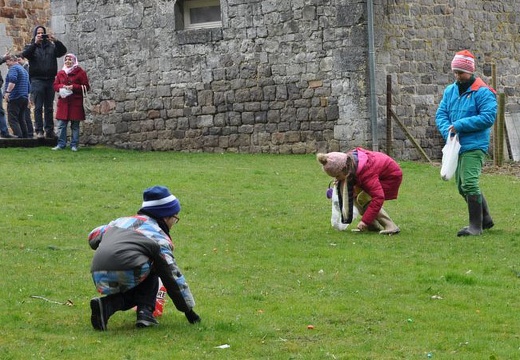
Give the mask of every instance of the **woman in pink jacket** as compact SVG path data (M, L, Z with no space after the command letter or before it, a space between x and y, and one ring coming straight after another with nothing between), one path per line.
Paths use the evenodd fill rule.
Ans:
M317 158L326 173L336 179L335 185L338 189L342 211L342 221L348 224L352 222L353 214L353 205L363 217L357 226L358 231L377 230L382 234L394 234L399 233L400 229L392 220L383 208L384 200L392 200L397 198L400 185L402 181L402 171L398 164L390 157L384 153L371 151L359 147L346 153L332 152L325 154L321 153L317 154Z
M56 117L58 121L58 144L51 150L61 150L65 148L67 143L67 126L70 121L71 128L71 138L70 145L72 151L77 151L79 143L80 125L80 121L85 120L85 112L83 106L83 98L82 85L90 89L88 77L86 73L78 64L77 57L73 54L66 54L64 58L64 66L56 75L54 83L54 89L58 94Z

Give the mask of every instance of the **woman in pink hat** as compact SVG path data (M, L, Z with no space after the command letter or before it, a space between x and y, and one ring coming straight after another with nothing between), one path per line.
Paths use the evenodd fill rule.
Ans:
M402 171L398 164L390 157L384 153L371 151L359 147L346 153L334 152L317 154L317 160L328 175L336 179L335 185L338 190L342 211L342 222L349 224L353 219L353 205L362 217L356 228L360 231L371 230L378 230L380 234L386 234L390 235L399 233L400 229L392 220L383 208L384 201L397 198L400 185L402 181Z

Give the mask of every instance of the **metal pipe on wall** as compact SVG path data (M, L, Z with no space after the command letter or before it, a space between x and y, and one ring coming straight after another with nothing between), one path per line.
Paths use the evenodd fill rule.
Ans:
M374 23L373 0L367 0L368 31L368 44L369 52L368 56L369 74L370 100L370 104L369 108L371 121L372 143L372 151L379 151L378 133L377 124L377 103L375 87L376 87L375 72L375 62L374 39Z

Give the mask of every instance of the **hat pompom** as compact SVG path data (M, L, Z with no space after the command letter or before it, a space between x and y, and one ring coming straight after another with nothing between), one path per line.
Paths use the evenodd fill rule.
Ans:
M157 218L161 218L170 217L179 213L181 209L179 200L169 191L169 189L163 186L154 186L146 189L143 193L143 201L141 209L154 216Z
M331 152L326 154L320 153L317 154L317 159L322 165L323 171L330 176L335 178L341 175L346 166L346 162L348 157L347 154L339 152Z
M461 71L472 74L475 72L475 56L471 52L467 50L463 50L456 53L451 63L451 67L452 71Z

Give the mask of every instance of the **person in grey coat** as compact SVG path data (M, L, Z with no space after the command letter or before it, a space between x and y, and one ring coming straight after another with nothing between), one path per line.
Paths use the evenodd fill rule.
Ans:
M170 230L179 220L178 215L181 209L178 199L165 186L154 186L144 190L142 206L136 215L116 219L91 231L88 237L90 247L95 250L91 268L92 277L98 292L106 296L92 299L90 303L91 311L91 322L94 329L102 331L107 330L108 319L116 312L128 310L137 307L137 319L135 325L139 328L159 325L153 314L160 278L178 311L184 313L188 321L193 324L202 320L194 311L195 302L190 289L173 255L173 245L170 235Z

